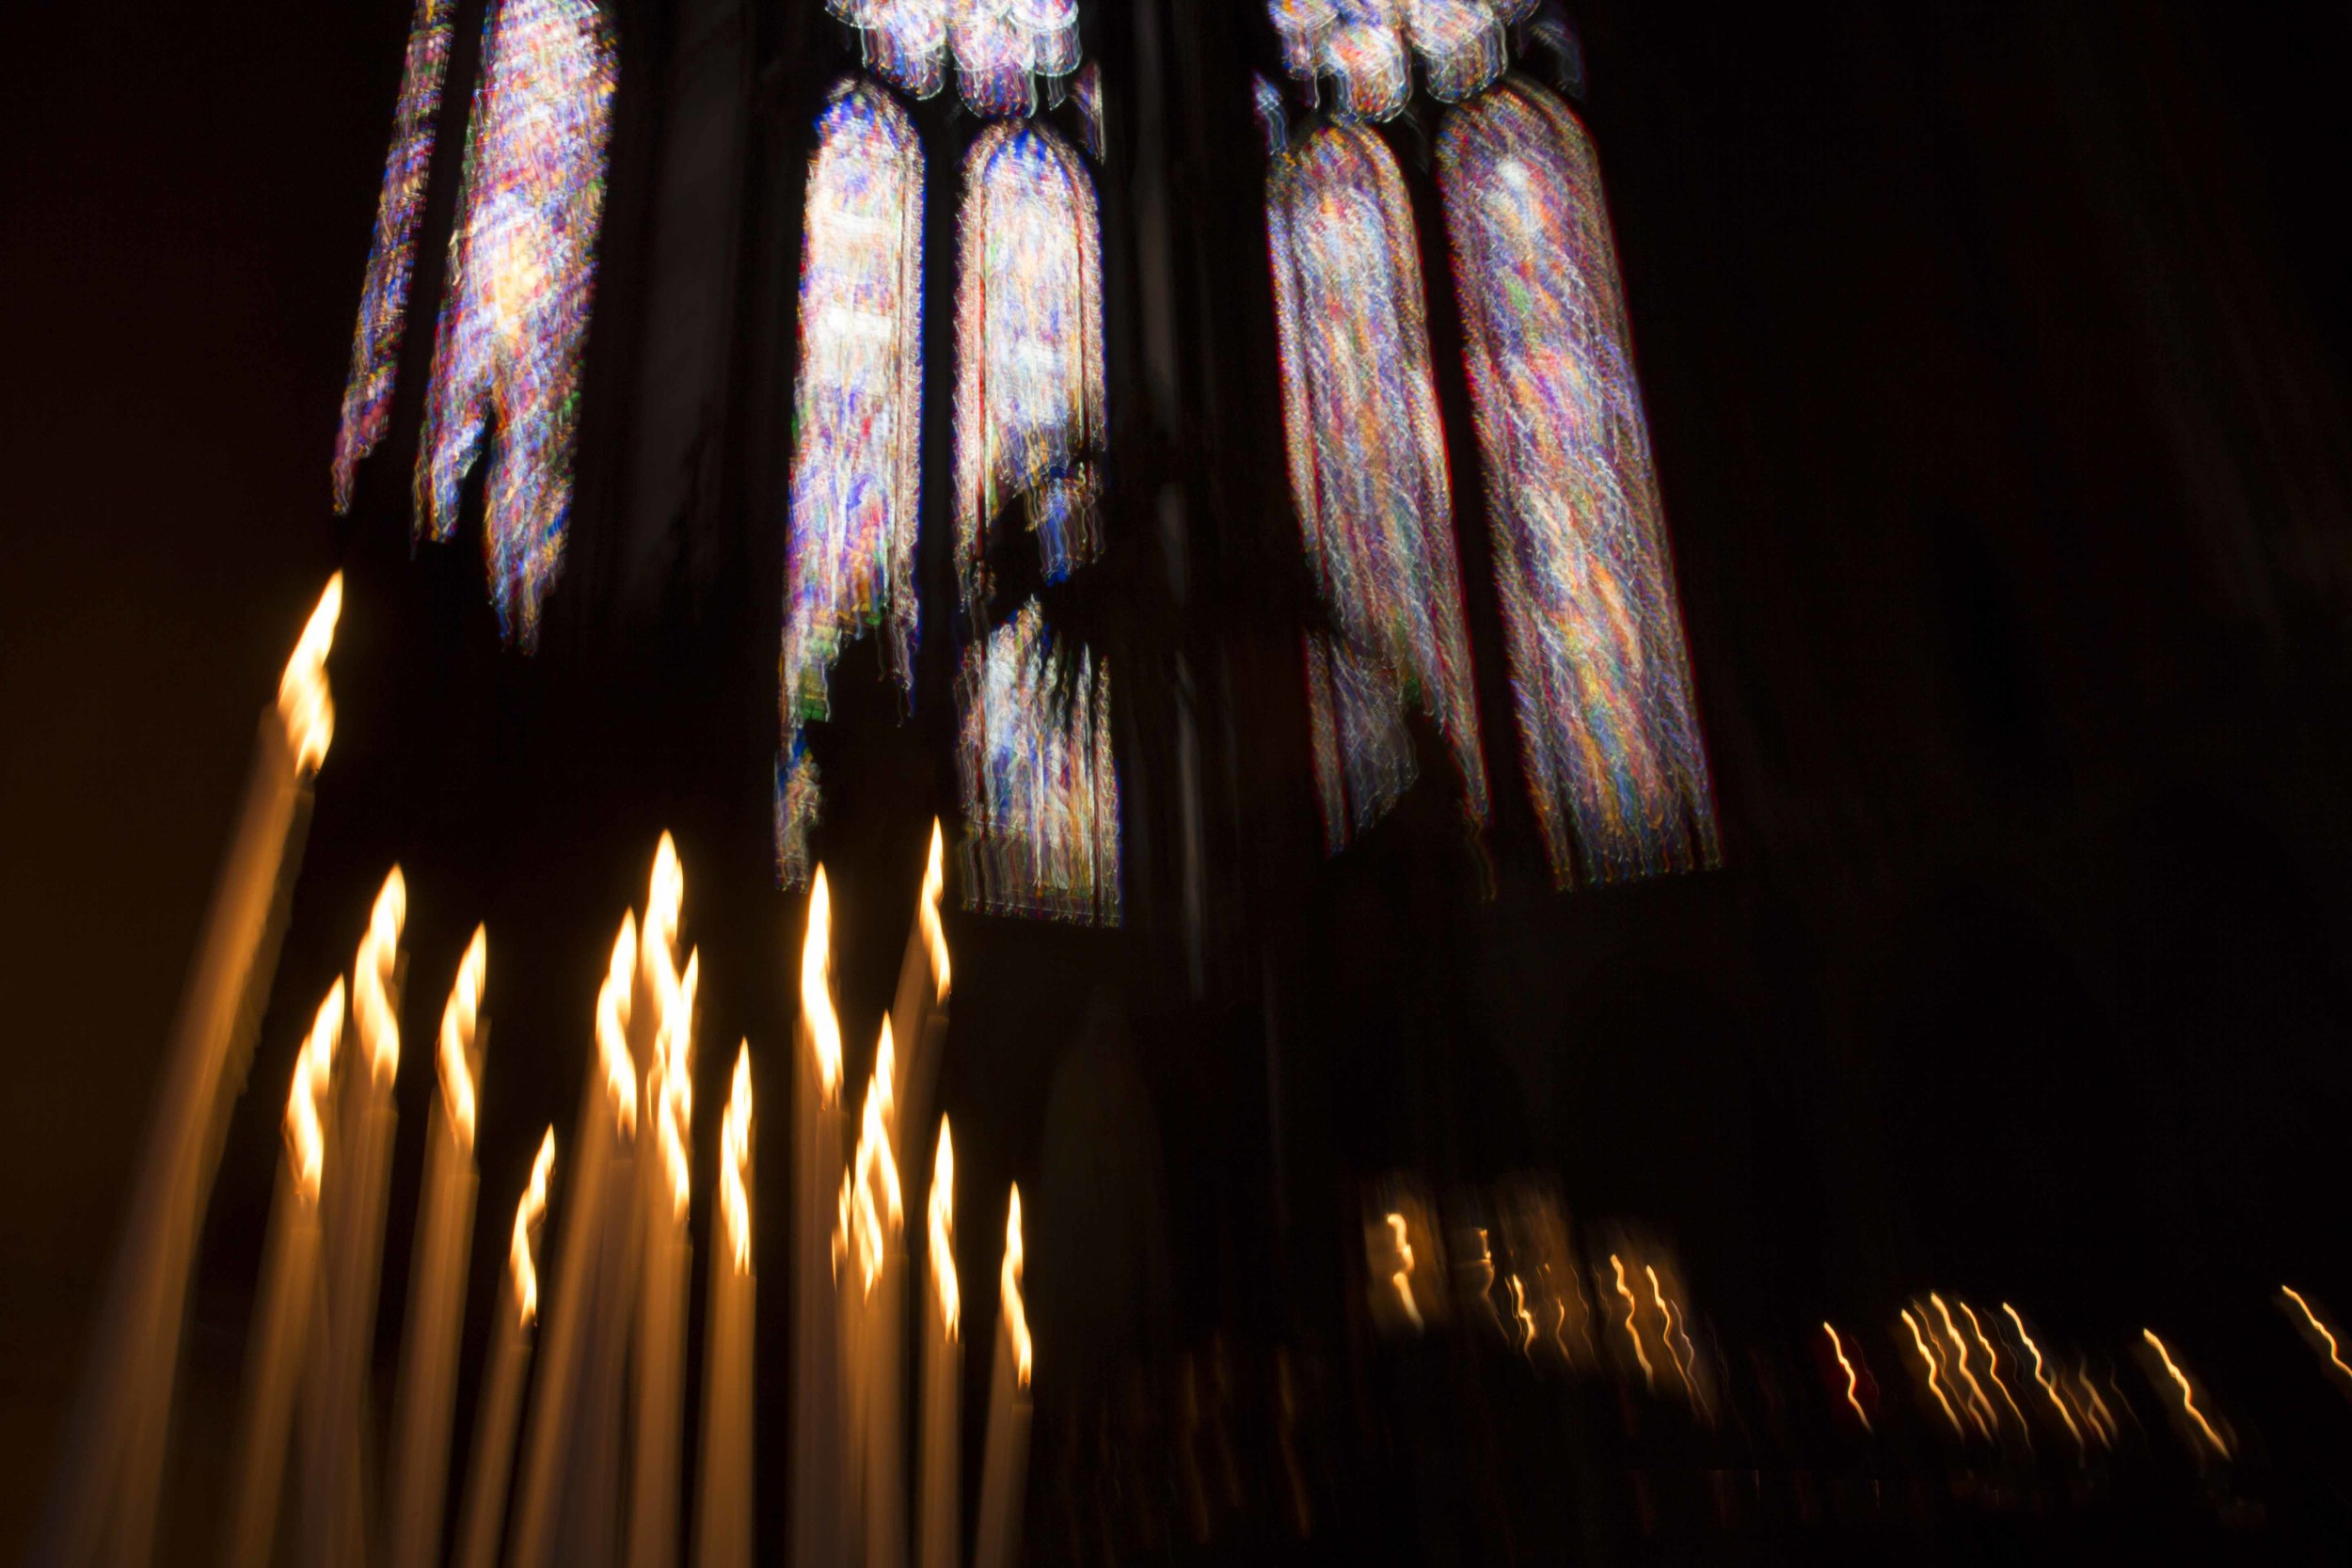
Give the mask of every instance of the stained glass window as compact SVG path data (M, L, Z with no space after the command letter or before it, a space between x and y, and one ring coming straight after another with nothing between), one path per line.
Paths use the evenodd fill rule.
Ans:
M801 362L789 514L782 677L785 810L780 822L779 863L787 883L798 883L808 871L808 832L818 804L818 780L803 725L827 715L830 673L844 646L871 628L884 637L885 660L903 691L912 689L919 611L914 575L920 463L923 154L912 122L885 89L870 83L844 83L823 111L808 184L801 297Z
M1108 924L1119 920L1119 813L1110 736L1108 668L1058 646L1033 598L992 630L990 546L1006 538L1033 540L1041 577L1057 581L1095 558L1104 403L1099 235L1094 189L1073 149L1048 129L1021 123L989 127L968 153L958 292L955 505L960 588L977 637L966 653L962 724L963 777L969 841L968 895L977 907Z
M417 480L418 527L445 539L456 525L463 479L491 438L485 486L485 542L493 594L505 632L528 647L535 641L541 605L559 570L570 510L581 356L588 325L617 62L598 0L497 0L485 22L484 66L472 108L462 191L421 441Z
M1077 67L1080 48L1076 0L828 0L829 9L861 31L868 65L886 78L917 96L928 97L941 90L950 60L957 70L960 95L974 112L984 116L1026 115L1036 106L1038 79L1065 77Z
M1292 486L1307 551L1332 625L1308 637L1307 664L1315 765L1328 847L1336 850L1379 817L1413 780L1415 766L1405 713L1415 705L1437 723L1461 777L1467 812L1483 821L1487 800L1449 499L1447 464L1435 398L1414 228L1396 161L1375 134L1358 127L1324 127L1276 159L1268 180L1268 210Z
M340 513L350 506L358 465L381 439L389 416L398 351L405 323L418 223L421 216L453 21L454 0L419 0L405 55L403 80L359 309L333 466L335 506Z
M1438 139L1438 177L1461 299L1523 760L1555 878L1564 886L1573 878L1572 846L1587 879L1599 881L1716 863L1717 829L1661 510L1597 160L1587 135L1566 106L1544 90L1514 79L1451 115Z
M1268 12L1281 39L1287 69L1299 78L1331 76L1339 88L1335 111L1349 119L1388 119L1402 110L1412 90L1411 61L1419 60L1429 93L1441 100L1457 102L1493 82L1504 63L1507 26L1532 11L1536 0L1267 0Z

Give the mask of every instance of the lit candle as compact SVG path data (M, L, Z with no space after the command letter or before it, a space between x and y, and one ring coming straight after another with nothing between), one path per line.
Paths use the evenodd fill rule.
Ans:
M635 1451L629 1525L629 1568L659 1568L675 1561L685 1304L690 1252L686 1226L689 1212L691 1094L691 1021L699 959L691 956L681 977L675 949L685 884L672 840L665 832L658 847L641 934L639 987L652 1003L645 1010L644 1117L652 1148L639 1163L638 1212L642 1227L643 1269L636 1322Z
M328 1309L323 1430L308 1452L308 1491L304 1519L305 1557L320 1568L353 1561L363 1547L359 1472L366 1376L373 1341L389 1167L397 1118L392 1093L400 1053L398 1002L401 933L405 912L405 880L395 865L380 890L355 960L351 998L359 1048L358 1069L345 1076L336 1148L336 1189L328 1197L327 1240L331 1261L326 1283Z
M547 1206L548 1182L555 1156L555 1136L551 1124L547 1130L525 1191L517 1204L510 1245L509 1283L513 1300L497 1311L494 1345L480 1391L472 1472L461 1516L455 1568L493 1568L504 1517L522 1386L531 1358L538 1298L536 1268L533 1252Z
M896 1074L893 1031L886 1018L882 1024L873 1074L865 1101L853 1172L852 1214L858 1291L855 1364L864 1455L863 1535L867 1568L899 1568L906 1556L900 1373L903 1352L899 1302L902 1277L903 1199L895 1161L892 1088Z
M509 1561L513 1568L541 1568L551 1560L562 1471L578 1439L575 1418L599 1277L597 1264L607 1235L608 1190L616 1168L626 1175L625 1152L635 1135L637 1097L635 1069L627 1037L638 948L634 916L625 912L596 1006L596 1068L584 1086L573 1173L566 1190L566 1213L548 1350L534 1386Z
M441 1093L429 1117L425 1179L418 1212L393 1453L394 1466L388 1522L391 1568L423 1568L439 1559L452 1413L478 1183L474 1154L476 1094L486 1026L479 1015L486 965L486 930L478 927L461 962L443 1015L437 1057Z
M843 1568L847 1518L844 1482L841 1327L833 1243L835 1233L836 1196L842 1180L841 1037L831 990L829 895L823 867L817 867L812 880L800 968L799 1009L793 1055L794 1249L794 1418L791 1460L794 1568Z
M324 667L342 603L342 575L331 577L286 667L275 705L263 712L241 810L215 885L161 1071L153 1118L95 1334L82 1396L75 1409L36 1557L49 1561L87 1561L106 1549L124 1561L148 1561L173 1397L192 1259L215 1175L230 1101L243 1086L255 1025L274 974L285 906L300 860L312 801L309 782L327 754L334 714Z
M1022 1290L1024 1254L1020 1202L1016 1184L1010 1190L1004 1258L1000 1276L1001 1308L985 1443L982 1486L974 1568L1010 1568L1017 1560L1026 1481L1026 1461L1031 1412L1032 1349Z
M720 1135L719 1240L711 1251L704 1397L705 1420L699 1460L698 1568L748 1568L752 1561L754 1317L755 1280L752 1266L750 1213L752 1094L747 1040L739 1049Z
M891 1017L898 1056L898 1081L893 1086L898 1126L917 1128L929 1124L929 1112L936 1085L947 1025L951 968L941 911L945 885L941 825L934 819L926 869L896 989Z
M270 1218L263 1274L247 1354L247 1386L225 1561L232 1568L264 1568L272 1555L298 1370L305 1364L319 1288L320 1199L326 1162L326 1112L345 1004L344 985L338 979L318 1010L310 1034L296 1057L284 1121L286 1146Z
M923 1412L917 1568L957 1568L960 1556L961 1468L960 1464L960 1284L954 1257L953 1160L949 1125L943 1116L928 1201L927 1275L929 1285L924 1301Z

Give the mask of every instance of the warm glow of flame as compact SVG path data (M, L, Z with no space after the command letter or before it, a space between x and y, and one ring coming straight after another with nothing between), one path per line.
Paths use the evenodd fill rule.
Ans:
M2280 1291L2294 1304L2327 1345L2328 1359L2337 1371L2352 1380L2352 1365L2347 1365L2341 1354L2337 1337L2318 1316L2302 1294L2290 1286L2281 1284Z
M1966 1386L1968 1401L1965 1407L1970 1420L1989 1441L1997 1421L1971 1369L1967 1346L1958 1332L1955 1321L1940 1295L1931 1291L1929 1301L1942 1319L1946 1336L1954 1352L1956 1369Z
M1833 1324L1825 1321L1822 1326L1830 1340L1834 1354L1846 1377L1845 1398L1867 1433L1875 1431L1858 1397L1858 1375L1843 1346L1841 1338Z
M866 1097L852 1171L852 1228L865 1291L871 1291L882 1271L889 1239L903 1223L902 1196L891 1136L892 1104L890 1085L894 1055L891 1027L885 1017L877 1048L875 1070Z
M339 571L331 576L284 670L278 697L278 709L300 775L309 776L321 766L331 742L334 721L333 705L325 669L342 599L342 577Z
M1628 1312L1625 1325L1645 1377L1645 1386L1652 1394L1657 1390L1654 1369L1644 1348L1638 1326L1638 1302L1627 1280L1624 1265L1617 1255L1612 1253L1610 1260L1615 1278L1616 1289L1626 1302Z
M951 965L941 912L945 885L942 829L935 817L918 907L918 920L930 951L937 1000L944 1001L950 992Z
M1514 1274L1507 1276L1507 1285L1512 1300L1515 1318L1522 1333L1520 1347L1522 1354L1532 1356L1532 1347L1537 1332L1533 1314L1527 1309L1525 1292L1518 1275Z
M321 1112L330 1085L334 1055L340 1040L345 1004L344 984L340 978L335 981L317 1012L311 1031L296 1055L285 1118L290 1165L299 1196L314 1204L320 1196L325 1157L325 1129Z
M954 1215L953 1193L954 1166L948 1120L943 1115L927 1209L929 1251L937 1301L946 1337L951 1340L958 1337L960 1325L960 1283L955 1261L953 1240Z
M1391 1283L1397 1292L1402 1307L1417 1332L1424 1326L1410 1284L1410 1276L1416 1266L1405 1218L1400 1212L1386 1214L1386 1221L1392 1232L1396 1256L1400 1266L1391 1276Z
M1024 1243L1018 1186L1014 1183L1010 1191L1004 1257L1000 1275L1000 1292L1003 1316L1014 1348L1018 1386L1026 1387L1031 1383L1032 1347L1023 1294Z
M2157 1354L2167 1373L2179 1390L2183 1410L2221 1458L2231 1458L2229 1446L2195 1404L2190 1383L2163 1342L2152 1330L2143 1328L2143 1338Z
M821 864L815 869L810 892L801 970L800 998L803 1022L814 1051L821 1103L831 1104L837 1098L842 1075L842 1049L839 1024L830 990L830 900L824 870Z
M684 879L672 835L665 831L659 840L651 870L645 910L640 931L641 960L647 974L660 975L673 971L684 891Z
M2077 1358L2076 1386L2088 1399L2083 1407L2085 1418L2093 1423L2105 1447L2112 1448L2120 1434L2120 1425L2094 1384L2089 1377L2087 1358Z
M627 1036L633 997L633 974L638 955L634 913L625 911L616 938L606 976L598 992L596 1014L596 1042L616 1127L624 1136L633 1135L636 1127L637 1073Z
M656 1064L648 1070L647 1094L649 1111L656 1118L657 1140L671 1190L675 1217L682 1221L688 1212L691 1182L691 1022L698 987L698 952L690 955L682 978L662 997L655 1044Z
M2034 1359L2034 1374L2036 1381L2058 1413L2080 1451L2087 1451L2084 1436L2066 1402L2046 1372L2042 1354L2013 1306L2004 1303L2001 1309L2010 1318L2022 1342Z
M1909 1308L1900 1309L1901 1319L1909 1329L1927 1374L1928 1386L1956 1434L1965 1436L1960 1420L1951 1403L1943 1391L1935 1356L1929 1346L1918 1323Z
M749 1213L750 1134L753 1105L747 1039L739 1046L728 1103L723 1114L721 1130L720 1204L723 1226L737 1274L750 1273L751 1221Z
M405 879L396 864L384 882L358 951L353 976L353 1011L362 1049L366 1052L375 1084L387 1087L395 1077L400 1053L400 1034L397 1011L390 993L398 964L400 939L405 912Z
M1676 1343L1673 1316L1654 1265L1643 1265L1650 1285L1654 1302L1661 1319L1661 1340L1670 1354L1688 1395L1694 1393L1687 1364Z
M1986 1357L1988 1374L2019 1424L2021 1434L2029 1452L2033 1447L2030 1429L2019 1406L2000 1375L1997 1355L1992 1341L1984 1333L1977 1315L1963 1299L1960 1304L1962 1311L1969 1323L1972 1331Z
M479 925L462 959L445 1010L439 1037L437 1059L444 1107L461 1148L470 1150L474 1139L477 1111L476 1089L470 1061L486 971L486 928Z
M535 1319L538 1295L536 1268L532 1249L547 1209L548 1190L556 1150L554 1128L550 1125L546 1131L526 1190L518 1201L510 1245L510 1266L519 1323L527 1328Z

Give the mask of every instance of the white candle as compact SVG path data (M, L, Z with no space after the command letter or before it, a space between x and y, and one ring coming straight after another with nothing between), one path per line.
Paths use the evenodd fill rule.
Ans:
M747 1041L739 1048L728 1104L723 1115L720 1142L719 1233L710 1262L697 1535L697 1568L748 1568L752 1561L754 1312L755 1282L752 1265L750 1212L752 1095Z
M842 1180L841 1038L831 990L829 895L823 867L817 867L812 881L800 966L799 1010L793 1053L794 1259L793 1422L790 1503L793 1568L841 1568L845 1561L846 1499L844 1491L841 1320L833 1247Z
M326 756L332 735L332 705L324 667L342 603L341 574L330 578L284 671L276 705L263 712L243 803L215 885L158 1082L155 1112L90 1351L90 1358L35 1556L45 1561L87 1561L107 1549L124 1561L148 1561L168 1429L193 1252L212 1190L230 1103L243 1085L255 1024L274 974L285 905L300 860L310 811L310 780Z
M640 1167L638 1209L644 1233L636 1346L635 1432L628 1560L631 1568L666 1568L677 1556L677 1502L686 1297L690 1254L688 1236L691 1096L691 1022L699 960L691 956L682 976L676 967L675 944L685 883L671 836L665 832L657 848L640 944L640 991L650 999L641 1037L646 1065L643 1121L650 1135Z
M449 1442L478 1182L474 1155L477 1085L485 1028L479 1012L486 968L486 932L478 927L463 958L445 1008L437 1054L441 1094L429 1118L425 1180L419 1207L393 1451L394 1469L387 1517L391 1568L423 1568L439 1560L444 1503L449 1468Z
M1017 1560L1025 1496L1027 1447L1031 1416L1030 1386L1032 1350L1022 1292L1023 1243L1020 1202L1016 1184L1010 1192L1004 1259L1000 1277L1001 1308L986 1435L980 1505L974 1559L975 1568L1009 1568Z
M917 1568L957 1568L960 1558L961 1466L960 1462L960 1283L954 1257L952 1145L947 1118L942 1117L927 1208L926 1291L924 1300L923 1407Z
M554 1129L547 1130L527 1187L517 1206L510 1245L509 1283L513 1300L497 1311L494 1344L480 1394L472 1471L462 1514L454 1561L457 1568L493 1568L504 1520L522 1385L531 1358L538 1299L537 1272L532 1251L544 1216L555 1151Z
M345 1004L343 984L339 978L318 1011L310 1034L296 1057L285 1117L286 1147L270 1219L263 1275L247 1352L247 1386L225 1560L230 1568L265 1568L273 1548L298 1370L306 1362L319 1284L320 1199L325 1169L326 1106Z
M901 1387L903 1342L899 1307L903 1275L903 1203L893 1147L893 1085L897 1072L892 1028L883 1021L861 1120L861 1132L853 1171L852 1200L859 1291L856 1354L864 1457L863 1537L867 1568L900 1568L904 1561L906 1500L903 1481Z

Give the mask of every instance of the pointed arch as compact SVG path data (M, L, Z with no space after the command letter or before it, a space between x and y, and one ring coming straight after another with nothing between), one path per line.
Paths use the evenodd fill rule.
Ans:
M1449 497L1447 462L1435 397L1415 231L1400 173L1385 144L1362 127L1327 126L1275 160L1266 198L1292 485L1306 550L1332 625L1308 637L1307 663L1314 756L1327 847L1335 851L1384 814L1415 776L1406 707L1415 704L1438 724L1460 774L1468 815L1483 822L1488 805Z
M1438 181L1457 278L1526 780L1557 881L1567 886L1580 860L1586 879L1601 881L1715 863L1720 856L1713 797L1696 714L1671 560L1597 158L1582 127L1565 104L1539 87L1513 78L1450 116L1438 138Z

